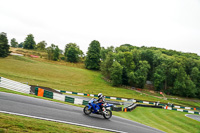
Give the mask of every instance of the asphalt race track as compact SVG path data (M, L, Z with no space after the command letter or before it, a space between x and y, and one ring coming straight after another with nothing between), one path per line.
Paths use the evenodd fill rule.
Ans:
M200 121L200 116L198 115L186 114L186 116L195 120Z
M156 133L163 132L158 130L141 124L136 122L121 118L116 116L111 116L113 117L109 120L104 119L103 116L99 115L92 115L88 116L83 113L83 109L79 107L64 104L36 98L7 93L3 92L0 92L0 112L9 113L7 112L14 113L21 114L25 115L42 119L45 119L55 121L72 124L90 127L102 129L116 132L141 133Z

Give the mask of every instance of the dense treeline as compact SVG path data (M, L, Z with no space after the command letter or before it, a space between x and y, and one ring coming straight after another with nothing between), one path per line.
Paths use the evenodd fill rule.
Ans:
M108 47L107 49L103 48L101 50L101 61L102 59L101 68L102 74L107 78L112 80L113 85L128 85L141 88L144 88L147 80L152 81L154 86L158 90L162 90L169 94L173 94L188 97L200 97L200 58L197 54L189 53L184 53L171 50L162 49L153 47L147 48L149 47L139 47L133 46L126 44L114 49L113 47Z

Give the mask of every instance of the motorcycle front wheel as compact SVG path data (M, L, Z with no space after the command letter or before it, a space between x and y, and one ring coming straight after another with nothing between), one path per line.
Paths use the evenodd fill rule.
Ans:
M109 110L107 108L105 113L103 113L103 117L106 119L110 119L112 116L112 112Z
M83 110L86 115L92 114L91 113L91 109L88 109L88 106L85 106Z

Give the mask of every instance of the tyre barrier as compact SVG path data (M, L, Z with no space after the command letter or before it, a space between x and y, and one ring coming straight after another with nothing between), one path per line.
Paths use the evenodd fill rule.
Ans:
M116 107L114 106L110 109L113 111L122 111L122 107Z
M35 95L42 97L50 98L53 99L66 102L73 103L73 104L86 105L88 104L88 101L82 100L83 99L74 98L60 94L54 92L48 91L44 89L37 87L35 87Z

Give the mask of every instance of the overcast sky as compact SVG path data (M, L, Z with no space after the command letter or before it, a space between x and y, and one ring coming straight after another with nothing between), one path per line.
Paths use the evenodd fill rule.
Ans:
M85 54L92 40L98 40L103 47L113 46L116 47L126 43L137 46L145 46L149 47L152 46L162 48L171 49L184 52L190 52L200 54L200 0L0 0L0 32L6 32L9 40L15 37L18 42L23 42L28 34L33 34L35 38L36 43L45 40L49 47L52 43L58 45L60 49L64 49L65 45L71 42L77 44Z

